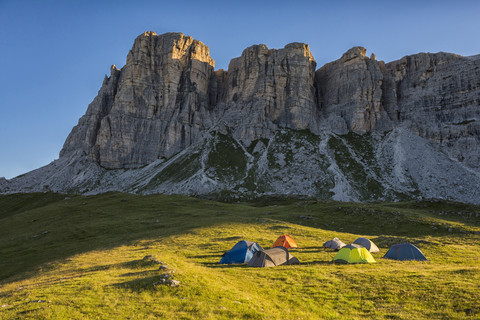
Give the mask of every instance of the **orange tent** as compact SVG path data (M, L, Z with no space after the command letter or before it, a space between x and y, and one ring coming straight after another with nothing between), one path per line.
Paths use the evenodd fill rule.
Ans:
M288 235L281 235L274 243L272 247L272 248L275 247L281 246L287 248L287 249L292 248L298 248L298 247L294 240Z

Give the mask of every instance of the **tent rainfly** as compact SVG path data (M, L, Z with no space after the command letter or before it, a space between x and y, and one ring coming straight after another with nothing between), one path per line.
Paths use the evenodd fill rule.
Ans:
M376 262L373 257L366 248L360 245L356 244L349 244L342 248L336 255L333 260L333 262L342 263L374 263Z
M370 240L366 238L360 237L354 241L354 244L358 244L364 247L370 252L379 252L379 248Z
M277 247L283 247L287 249L292 248L298 248L298 247L295 241L288 235L283 235L279 236L272 246L272 248Z
M255 252L252 258L248 263L248 267L271 267L284 265L299 264L299 260L291 255L286 248L282 247L276 247L274 248Z
M224 264L235 264L248 263L252 257L255 252L259 251L264 249L257 244L257 243L249 241L243 240L235 244L230 251L224 253L219 263Z
M385 255L384 258L398 260L407 260L428 261L424 255L419 248L414 245L410 243L402 243L400 244L396 244L391 246L391 247Z
M338 237L334 237L332 240L326 241L323 245L323 247L328 248L334 249L338 251L339 250L346 245L346 244L341 241Z

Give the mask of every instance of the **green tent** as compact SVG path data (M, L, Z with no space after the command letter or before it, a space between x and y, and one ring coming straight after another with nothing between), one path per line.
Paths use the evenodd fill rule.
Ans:
M364 247L360 245L354 244L349 244L341 249L336 255L333 260L333 262L342 263L374 263L376 262L373 257L368 250Z

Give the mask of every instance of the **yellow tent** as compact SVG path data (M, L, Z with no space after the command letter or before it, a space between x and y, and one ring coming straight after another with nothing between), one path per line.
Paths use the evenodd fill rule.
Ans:
M341 249L336 255L333 260L334 262L343 263L374 263L376 262L373 257L367 249L362 246L355 244L349 244Z

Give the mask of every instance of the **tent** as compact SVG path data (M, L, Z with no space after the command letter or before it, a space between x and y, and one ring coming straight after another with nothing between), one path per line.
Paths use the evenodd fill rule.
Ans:
M333 262L344 263L374 263L376 262L373 257L366 248L360 245L356 244L349 244L342 248L336 255L333 260Z
M272 246L272 248L282 246L280 247L285 247L286 249L293 248L298 248L298 247L294 240L288 235L282 235L280 236L279 236Z
M280 246L270 249L255 252L252 258L248 263L248 267L271 267L283 265L298 264L300 263L299 260L291 255L286 248Z
M360 237L354 241L354 244L358 244L364 247L370 252L379 252L379 248L370 240L366 238Z
M259 251L264 249L257 244L257 243L249 241L242 240L235 244L230 251L226 252L222 257L219 263L224 264L246 263L249 262L255 252Z
M339 238L335 237L331 240L327 241L323 244L323 247L327 248L331 248L337 250L339 250L346 245L346 244L342 242Z
M400 244L396 244L391 246L387 253L385 254L384 258L398 260L408 260L427 261L427 260L423 253L414 245L410 243L402 243Z

